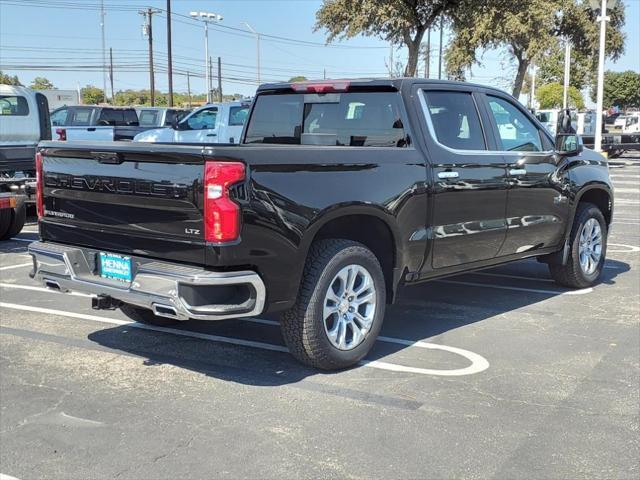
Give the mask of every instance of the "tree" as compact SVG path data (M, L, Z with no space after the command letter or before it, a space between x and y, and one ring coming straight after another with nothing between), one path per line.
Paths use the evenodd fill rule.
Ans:
M55 88L52 82L46 78L44 77L36 77L31 83L30 88L38 90L50 90Z
M292 77L287 81L289 82L300 82L309 80L307 78L307 77L300 75L301 76L296 76Z
M564 61L565 49L561 42L557 41L542 57L537 65L536 81L540 84L556 83L564 83ZM584 89L587 85L591 83L593 75L591 70L590 59L578 51L571 50L571 59L569 81L570 85L575 87L580 90Z
M488 49L505 48L516 65L516 72L512 92L514 96L519 97L526 73L532 62L538 63L559 47L560 39L569 38L577 59L581 54L590 68L597 62L598 28L595 17L596 13L590 9L587 2L579 0L496 0L492 2L483 2L473 16L457 17L453 23L454 38L447 50L447 71L456 78L464 78L464 70L480 62L477 57L477 52ZM619 1L615 8L608 12L611 18L608 27L606 46L606 55L616 60L624 51L624 35L620 30L624 22L624 4ZM562 52L562 65L565 59Z
M408 60L404 72L404 76L415 76L417 68L420 46L425 33L440 17L451 17L464 10L459 16L471 15L477 8L477 0L325 0L316 14L315 32L322 29L327 31L327 41L331 42L335 39L352 38L358 35L375 36L383 39L394 45L405 45L408 50ZM484 3L491 3L496 0L484 0Z
M83 104L98 104L104 102L104 95L103 90L91 85L87 85L87 86L81 89L81 95Z
M563 85L557 82L541 85L536 91L536 98L538 101L541 109L550 109L561 108L563 104L563 95L564 89ZM568 103L569 107L584 109L584 100L580 91L575 86L570 86L568 92Z
M603 102L604 107L619 106L625 109L632 107L640 107L640 73L629 70L630 71L620 72L606 71L604 75ZM594 86L591 93L592 100L596 102L596 90Z
M22 86L22 83L21 83L16 75L12 76L7 74L2 73L2 71L0 71L0 84Z

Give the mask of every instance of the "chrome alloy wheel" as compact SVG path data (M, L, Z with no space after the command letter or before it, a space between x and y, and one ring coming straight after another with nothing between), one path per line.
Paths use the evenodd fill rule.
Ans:
M593 274L598 267L602 254L602 248L603 244L602 231L600 224L595 218L590 218L584 225L580 234L579 247L579 259L581 268L584 274L589 275Z
M340 270L332 280L325 296L323 307L323 322L327 336L332 345L340 350L350 350L358 346L364 341L372 326L376 309L376 302L377 296L373 278L367 269L359 265L348 265Z

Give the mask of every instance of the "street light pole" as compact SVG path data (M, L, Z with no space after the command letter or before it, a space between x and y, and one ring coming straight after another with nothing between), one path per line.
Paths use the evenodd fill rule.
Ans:
M607 15L607 4L613 2L605 0L601 0L600 9L600 15L598 19L600 23L599 54L598 59L598 75L597 90L596 113L596 126L594 146L594 150L600 152L602 151L602 138L603 120L602 116L603 104L604 70L605 47L606 29L606 22L610 19Z
M256 43L257 51L257 82L259 86L261 82L260 71L260 33L256 31L253 27L246 22L243 22L243 26L244 24L256 37L257 45Z
M568 107L568 95L570 72L570 64L571 46L568 38L567 37L565 45L564 82L563 91L563 110L566 110Z
M223 20L222 16L218 14L207 12L190 12L190 16L195 19L204 22L205 30L205 72L206 94L207 103L213 102L211 93L212 85L210 71L210 67L208 33L208 24L211 22L219 22Z

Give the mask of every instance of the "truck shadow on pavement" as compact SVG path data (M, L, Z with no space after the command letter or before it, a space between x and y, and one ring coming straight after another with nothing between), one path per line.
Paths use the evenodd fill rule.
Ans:
M128 326L103 329L90 334L87 338L109 351L144 358L149 368L162 364L172 365L216 378L254 386L276 386L296 383L306 378L321 374L334 375L341 372L324 372L303 366L287 353L233 344L236 340L267 344L281 349L284 345L278 325L250 322L243 319L214 322L192 321L178 324L170 333ZM489 285L481 287L450 283L431 282L403 289L397 305L388 307L381 335L387 339L399 339L405 342L424 341L438 344L446 343L438 336L525 307L531 307L547 318L553 309L538 305L543 301L561 295L567 291L547 282L549 276L530 263L529 267L539 274L539 282L528 286L540 290L527 293L524 285L517 291L490 287L499 285L493 278L483 277L482 282ZM465 368L469 362L462 357L453 355L444 359L435 352L388 341L378 341L365 360L376 360L419 368L448 369ZM600 283L611 285L617 276L629 270L629 264L609 259ZM478 282L477 274L472 273L451 278L452 281ZM180 331L194 332L223 338L202 339L180 335ZM584 303L584 295L566 295L567 301ZM463 332L453 346L465 349ZM515 285L512 279L508 284L503 279L499 286ZM449 336L447 344L455 341Z

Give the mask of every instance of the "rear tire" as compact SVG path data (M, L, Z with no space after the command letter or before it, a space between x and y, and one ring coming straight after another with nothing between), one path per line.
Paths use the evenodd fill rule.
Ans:
M22 230L24 226L26 219L26 205L24 200L18 200L16 207L10 210L10 222L9 227L5 233L0 235L0 240L7 240L19 234Z
M607 224L601 211L593 204L585 202L579 203L569 241L569 255L565 265L549 264L550 273L557 284L572 288L586 288L592 286L601 275L605 261L607 242ZM594 231L599 231L599 247L595 248L596 243L589 243L590 238L596 233L591 233L592 226Z
M383 323L386 299L386 288L384 276L379 262L375 255L363 245L354 241L338 239L314 241L309 251L297 299L293 307L282 315L281 326L284 339L292 355L306 365L327 370L346 368L357 363L369 352L375 342Z
M11 226L12 209L8 208L3 208L5 209L0 209L0 240L5 240L7 232L8 232Z
M123 303L120 307L120 309L127 317L136 322L157 326L171 326L176 324L180 321L170 318L157 316L151 310L129 304Z

